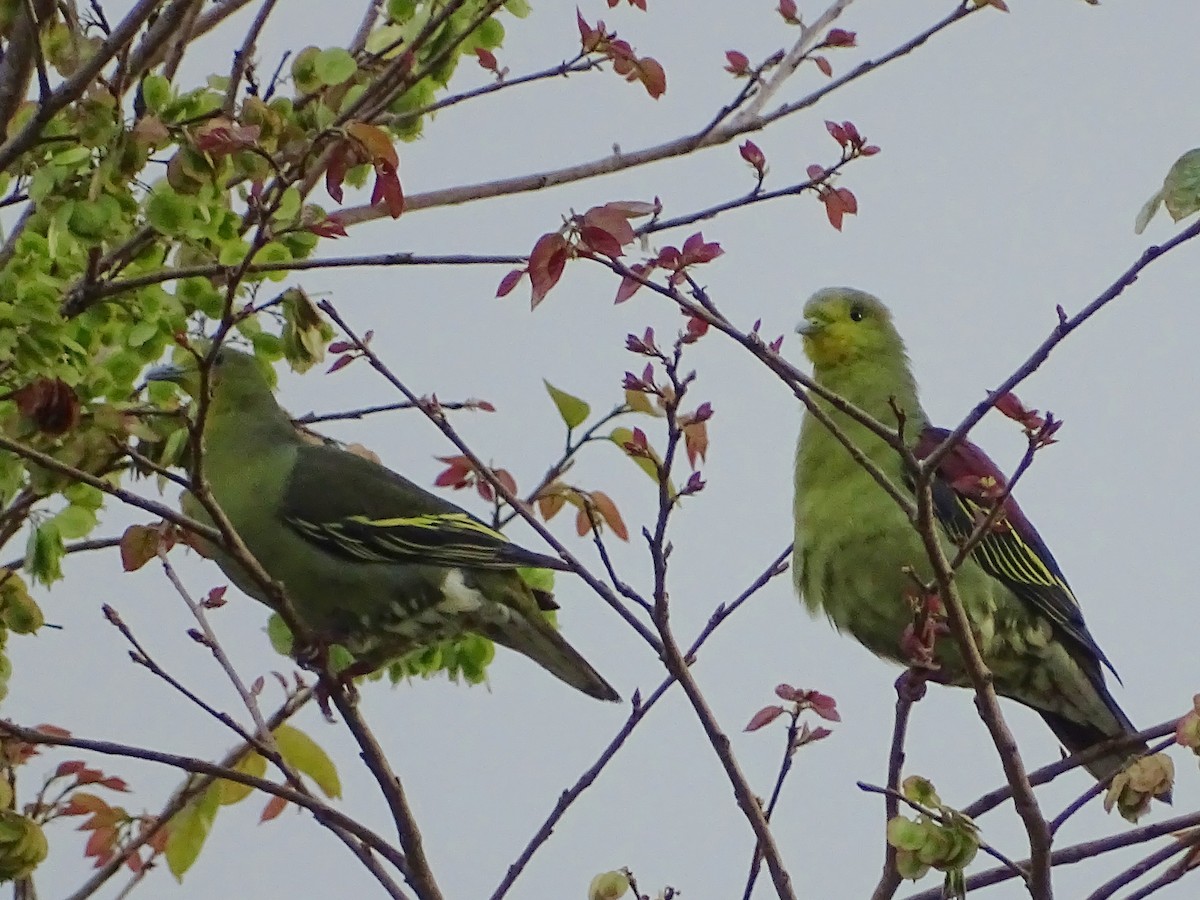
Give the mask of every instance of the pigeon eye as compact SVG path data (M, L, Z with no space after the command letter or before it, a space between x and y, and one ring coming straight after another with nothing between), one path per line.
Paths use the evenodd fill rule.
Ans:
M865 316L865 309L861 306L856 305L851 307L849 314L850 319L855 322L861 322Z

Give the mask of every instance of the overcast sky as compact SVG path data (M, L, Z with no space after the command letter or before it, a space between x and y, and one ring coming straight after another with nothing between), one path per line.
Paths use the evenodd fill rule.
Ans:
M783 354L803 362L793 329L806 296L831 283L868 289L893 306L934 420L951 425L1024 359L1054 325L1056 303L1073 313L1097 295L1149 245L1175 233L1164 213L1138 238L1132 221L1176 157L1200 143L1195 112L1200 4L1010 0L1011 15L984 10L902 59L753 137L771 164L768 188L800 181L808 164L837 158L823 119L852 120L883 152L849 167L841 183L857 194L861 212L836 233L810 195L739 210L701 226L726 254L701 273L715 303L741 327L762 318L764 335L789 334ZM1066 421L1058 444L1039 456L1018 494L1080 597L1092 631L1125 680L1113 693L1143 727L1184 712L1200 686L1195 653L1194 540L1200 485L1195 477L1199 245L1190 244L1155 264L1129 292L1063 345L1018 394ZM503 268L350 270L309 273L293 282L332 300L414 390L447 400L483 396L499 411L452 418L477 452L532 486L561 444L561 424L541 384L544 378L605 410L619 399L622 372L642 363L623 350L625 334L651 325L671 335L681 318L648 291L614 308L615 280L597 267L574 264L543 306L531 314L526 287L494 300ZM511 652L499 651L488 690L438 681L364 688L362 705L409 790L435 872L449 899L486 897L560 795L623 722L627 709L586 699ZM870 894L883 855L882 804L854 782L884 782L896 671L800 609L788 576L776 580L721 629L694 669L756 790L767 794L780 759L782 727L744 735L739 730L781 680L833 694L844 717L829 740L800 751L773 828L801 897L860 898ZM654 144L702 126L738 87L722 69L729 48L759 59L796 38L767 3L650 0L649 13L583 0L579 7L664 64L669 90L658 102L608 72L520 88L444 112L400 156L407 193L548 169ZM70 559L65 580L43 595L47 618L66 627L8 643L16 671L4 714L22 723L52 722L78 733L199 755L223 752L232 737L126 658L126 646L98 610L112 603L158 660L220 707L237 712L237 698L206 652L184 636L190 617L155 566L123 575L115 552ZM512 898L582 898L593 873L628 865L651 893L670 883L693 900L741 896L752 837L691 711L677 689L656 709L530 865ZM719 603L734 598L791 539L791 465L801 408L787 390L749 355L714 332L688 353L699 374L693 397L714 404L706 490L677 516L671 582L673 621L687 643ZM737 196L753 183L733 144L696 155L550 191L416 213L355 229L326 252L523 253L573 207L658 196L671 216ZM203 856L180 887L163 870L141 889L145 897L374 896L373 881L328 833L300 814L257 827L257 802L223 810ZM1000 765L966 691L934 688L914 712L907 771L933 778L945 802L961 806L1003 781ZM559 579L563 632L626 697L658 684L662 669L637 636L576 579ZM635 535L654 509L653 485L611 447L595 447L571 473L575 483L613 495L636 537L614 551L622 576L639 588L649 585L648 557ZM417 413L331 426L328 433L372 447L389 466L429 485L452 447ZM889 50L952 9L951 2L858 0L838 24L857 32L859 47L828 54L837 74ZM577 45L574 4L535 1L531 18L510 24L500 61L518 75L571 57ZM282 400L295 415L397 399L387 385L361 365L334 375L284 376ZM292 2L268 24L260 58L269 73L282 48L345 43L357 22L338 5ZM246 679L289 664L267 646L264 609L239 596L213 619ZM338 756L349 811L388 833L386 812L345 734L307 710L297 721ZM63 896L87 874L69 824L51 828L52 858L37 874L42 897ZM1057 759L1057 744L1034 713L1003 705L1030 768ZM138 790L127 806L152 809L178 776L148 765L101 761ZM1138 853L1060 871L1059 896L1083 896ZM991 415L974 435L1008 469L1025 444L1015 425ZM985 840L1021 858L1025 835L1007 808L981 820ZM1129 827L1093 806L1058 835L1062 845ZM1194 809L1200 794L1194 758L1179 752L1175 813ZM1090 783L1078 772L1038 794L1052 815ZM224 582L218 569L177 560L195 593ZM226 65L229 39L207 41L191 68ZM553 530L591 565L596 556L563 516ZM809 66L778 99L798 98L826 80ZM483 85L488 75L467 60L453 87ZM104 534L146 518L114 509ZM1159 896L1194 897L1195 879ZM527 546L544 549L527 527L513 532ZM693 228L654 237L678 245ZM985 896L1019 897L1012 882Z

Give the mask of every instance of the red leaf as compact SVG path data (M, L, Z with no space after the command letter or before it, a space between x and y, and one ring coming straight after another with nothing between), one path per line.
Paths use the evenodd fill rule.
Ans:
M823 181L827 176L826 170L818 164L811 164L806 168L806 173L810 181L817 182Z
M514 478L508 470L503 468L493 470L494 474L499 482L502 484L509 493L515 496L518 492L518 486Z
M1004 415L1020 423L1029 430L1035 430L1044 424L1044 419L1038 414L1038 410L1027 408L1014 393L1008 392L995 399L994 407Z
M635 241L635 232L629 221L630 218L648 215L654 212L654 205L639 201L629 201L625 202L613 202L593 207L584 213L580 220L583 227L593 227L607 232L621 247Z
M605 524L612 530L613 534L621 540L627 542L629 538L628 530L614 502L605 492L595 491L589 494L592 506Z
M666 77L664 69L658 61L650 57L643 57L638 62L638 79L643 84L651 98L658 99L666 92Z
M480 47L475 49L476 56L481 67L485 69L493 72L497 70L497 60L493 53L486 49Z
M619 304L626 301L643 286L641 281L628 275L623 277L614 300L614 304ZM652 264L634 264L629 270L636 275L643 277L654 268Z
M570 253L570 248L566 239L559 233L553 232L544 235L538 240L530 254L528 270L532 284L532 298L531 307L536 308L560 278Z
M828 60L823 56L814 56L813 59L819 70L827 77L832 77L833 73L832 67Z
M260 816L260 824L272 820L277 817L283 812L287 805L288 801L281 797L277 796L272 796L265 806Z
M796 0L780 0L778 11L786 23L796 25L800 25L802 20L798 17Z
M527 269L513 269L503 277L497 289L496 295L497 299L506 296L514 290L517 285L526 273Z
M623 253L619 239L608 231L600 227L591 225L584 225L580 230L580 236L582 243L599 254L612 258L620 257Z
M832 28L826 36L823 45L829 47L852 47L856 46L856 33L839 28Z
M855 195L848 189L843 187L839 187L834 190L838 195L842 203L843 209L846 214L856 214L858 210L857 201Z
M404 197L401 183L395 168L390 162L378 159L375 163L376 177L371 198L371 205L377 205L382 201L393 219L398 218L404 210Z
M775 705L762 708L753 716L743 731L750 732L755 731L760 729L772 722L786 711L784 707Z
M682 252L684 264L701 263L706 263L722 255L723 251L718 242L705 242L701 232L696 232L685 240Z
M765 171L766 163L765 156L759 147L751 141L748 140L739 146L739 152L742 158L754 168L760 174Z
M849 137L844 127L840 124L832 121L826 120L825 125L828 131L835 140L843 147L849 143Z
M775 687L774 692L780 699L790 702L798 702L803 696L804 692L789 684L781 683Z
M806 699L814 713L829 721L840 722L841 718L836 706L836 702L833 697L816 691L810 691Z
M74 428L79 423L81 416L80 401L73 388L60 379L40 378L12 392L11 396L23 417L33 422L39 431L51 436L59 436Z
M326 374L331 374L347 366L357 358L355 355L347 353L338 357L328 368Z
M213 587L202 602L202 606L207 609L215 609L223 607L228 601L224 598L227 591L227 586Z
M725 70L736 76L745 76L749 74L749 60L746 54L736 50L726 51L727 64Z
M336 148L332 154L326 170L325 181L327 193L336 202L340 204L343 200L343 191L342 186L346 173L350 166L350 150L345 142L341 142Z
M336 238L344 236L349 236L345 226L338 216L336 214L328 216L321 221L308 226L306 230L321 237Z

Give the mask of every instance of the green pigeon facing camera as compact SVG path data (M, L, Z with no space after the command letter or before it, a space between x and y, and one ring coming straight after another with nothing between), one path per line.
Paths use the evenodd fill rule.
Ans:
M356 658L349 675L365 674L418 647L469 633L479 634L528 657L566 683L595 698L617 702L618 692L546 621L542 608L555 608L548 595L533 590L516 570L523 567L568 570L563 561L521 548L463 510L376 463L339 448L305 440L276 400L268 382L254 357L225 347L218 350L209 369L211 401L203 433L203 467L212 495L255 558L272 579L281 583L298 618L320 641L345 647ZM214 547L212 555L228 577L247 594L267 603L263 590L231 557ZM197 369L165 365L149 373L152 380L196 382ZM184 512L201 521L211 521L194 496L184 494Z
M1102 667L1113 668L1086 627L1081 609L1054 557L1011 496L1004 504L1004 526L989 530L957 572L955 581L984 661L993 674L995 691L1037 711L1070 753L1137 731L1106 688ZM914 621L912 573L928 584L933 570L919 536L903 511L822 423L806 412L798 442L795 477L795 580L809 612L823 611L838 629L849 633L878 656L908 665L901 638ZM820 290L808 300L799 327L815 381L885 424L896 424L899 409L915 456L924 459L950 432L931 426L920 402L904 345L886 306L873 296L854 289L837 287ZM942 460L932 487L933 503L948 557L953 558L955 542L966 538L990 505L969 491L983 477L1004 485L1003 475L982 450L964 439ZM898 453L866 428L814 397L849 439L898 486L912 486L912 478ZM933 679L966 687L970 682L955 641L946 636L936 642ZM1105 779L1146 746L1106 754L1086 766L1096 778Z

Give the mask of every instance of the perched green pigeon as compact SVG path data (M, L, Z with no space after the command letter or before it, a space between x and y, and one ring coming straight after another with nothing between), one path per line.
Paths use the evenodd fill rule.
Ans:
M1137 731L1107 690L1101 667L1113 668L1087 629L1078 602L1046 544L1010 496L1001 524L989 531L957 572L955 580L985 663L992 672L996 691L1038 711L1067 750L1077 752L1102 741ZM809 612L823 611L837 628L852 635L877 656L908 665L916 586L907 566L926 584L933 572L918 534L901 509L818 420L806 413L798 442L795 478L795 582ZM950 432L932 427L920 403L905 347L886 306L871 295L849 288L826 288L810 297L798 328L816 381L883 423L895 426L899 409L916 458L927 456ZM940 464L932 495L948 558L991 507L972 486L984 479L1002 488L1004 476L982 450L963 439ZM897 485L913 485L899 454L861 425L817 399L845 434ZM965 686L970 683L955 642L947 635L935 643L933 680ZM1108 754L1087 766L1099 780L1112 774L1143 747Z
M374 462L333 446L312 443L303 437L280 406L255 358L229 348L220 348L210 368L211 401L203 434L203 471L218 504L265 571L283 586L296 614L322 643L343 645L355 658L348 675L364 674L417 647L472 632L524 654L566 683L597 699L618 701L616 690L547 622L541 608L555 608L547 593L532 590L517 570L523 567L565 570L563 561L523 549L460 508ZM266 603L266 598L249 574L214 546L212 554L225 573L246 593ZM183 382L196 379L197 371L168 365L151 371L150 379ZM210 520L194 497L185 494L184 512L205 522Z

